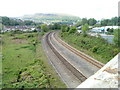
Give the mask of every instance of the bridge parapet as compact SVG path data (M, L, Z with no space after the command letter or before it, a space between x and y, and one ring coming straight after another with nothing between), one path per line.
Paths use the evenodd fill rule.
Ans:
M118 74L118 63L120 59L120 53L117 55L111 60L103 67L93 75L90 77L77 87L78 88L118 88L118 81L120 78L120 76Z

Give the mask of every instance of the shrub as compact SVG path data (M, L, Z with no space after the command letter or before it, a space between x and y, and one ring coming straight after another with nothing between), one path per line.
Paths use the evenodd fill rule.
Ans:
M74 26L72 26L69 31L69 34L74 33L77 31L76 27Z
M93 46L95 47L91 48L91 50L93 53L97 52L98 48L97 46Z

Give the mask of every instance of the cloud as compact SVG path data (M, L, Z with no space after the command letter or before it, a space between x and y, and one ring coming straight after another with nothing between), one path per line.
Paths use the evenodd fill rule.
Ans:
M0 15L3 16L21 16L25 14L43 13L63 13L70 14L81 17L89 17L87 18L93 17L98 19L103 18L108 18L112 17L117 16L118 8L118 1L120 0L3 0L1 1L0 10Z

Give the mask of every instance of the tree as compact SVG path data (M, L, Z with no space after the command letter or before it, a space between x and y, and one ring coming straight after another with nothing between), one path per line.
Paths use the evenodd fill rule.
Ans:
M61 29L61 25L58 23L54 23L53 25L51 24L48 26L50 30L60 30Z
M88 24L88 22L87 18L83 18L81 24L83 24L81 25Z
M35 25L33 21L26 20L25 22L24 20L25 25Z
M10 26L23 25L36 25L36 23L32 21L28 20L23 21L20 19L16 19L5 17L1 17L2 19L2 24L6 26Z
M118 18L118 24L116 25L120 26L120 15Z
M3 27L2 23L0 23L0 33Z
M82 24L83 23L79 22L74 26L78 27L82 25Z
M69 34L74 33L77 31L76 27L74 26L72 26L69 31Z
M67 26L66 25L65 32L69 32L70 28L71 27Z
M58 23L55 23L53 26L54 30L59 30L61 27L62 26Z
M39 25L38 24L37 29L36 31L40 32L41 30L41 26Z
M41 26L39 25L38 24L37 29L41 29Z
M48 28L46 24L42 24L41 27L42 32L47 32L48 30Z
M65 24L64 23L61 27L61 31L64 32L66 32L66 29L67 25Z
M112 29L108 28L107 31L112 33L113 31L113 27Z
M94 27L101 27L101 24L95 24Z
M86 32L89 28L88 24L86 24L82 26L82 30L83 36L86 36L88 34Z
M88 24L91 25L95 25L97 21L93 18L91 18L88 20Z
M10 19L7 17L2 17L2 24L8 26L10 25Z
M109 22L111 21L109 19L105 19L101 21L101 26L107 26L108 25L108 21Z
M54 28L52 24L48 25L49 30L54 30Z
M117 25L118 23L118 17L114 17L111 19L112 25Z
M120 47L120 29L115 29L114 32L114 39L113 40L116 46Z
M85 31L89 29L89 28L88 24L86 24L82 26L82 30L86 30Z

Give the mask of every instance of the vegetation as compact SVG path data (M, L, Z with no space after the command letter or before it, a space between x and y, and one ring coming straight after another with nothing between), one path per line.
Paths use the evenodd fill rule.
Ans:
M108 28L107 30L108 32L113 33L114 29L112 29Z
M87 31L89 28L88 24L86 24L82 26L82 31L84 38L87 34Z
M29 20L22 21L21 19L14 19L7 17L1 17L2 19L2 24L6 26L10 26L23 25L35 25L38 24L34 22Z
M46 24L42 24L41 27L41 31L43 32L47 32L48 30L48 28Z
M98 60L103 63L106 63L110 60L116 55L120 52L120 47L117 46L112 44L106 43L108 42L99 36L99 37L90 36L86 34L86 36L84 36L84 33L73 33L63 32L63 29L60 34L61 38L67 42L69 44L81 51L89 55L97 60ZM83 31L86 30L87 30L87 23L85 26L84 24ZM118 35L117 33L115 41L117 42L118 40L117 35ZM118 43L117 44L118 46ZM119 44L120 46L120 43Z
M113 26L111 25L116 26L118 25L118 20L120 20L120 17L116 17L109 19L105 19L101 20L101 25L104 26Z
M2 86L2 43L3 43L1 38L2 36L0 33L0 90Z
M77 31L76 27L74 26L72 26L69 31L69 34L74 33Z
M38 38L38 34L36 33L22 33L16 32L18 33L7 33L3 34L3 38L2 42L3 46L3 56L2 58L3 62L2 66L3 70L3 80L2 87L5 88L64 88L66 87L59 78L56 73L48 62L42 48L41 42L39 41L41 37L41 34Z
M120 47L120 29L115 29L114 32L114 39L113 39L116 46L119 47Z
M54 23L52 26L51 24L47 27L51 30L60 30L61 28L61 24L57 23Z
M88 21L88 24L91 26L95 25L97 22L94 18L90 18Z
M91 19L84 18L79 22L75 25L78 26L79 26L87 24L91 26L97 26L95 27L106 26L116 26L120 24L117 22L120 22L120 17L114 17L110 19L103 19L100 21L95 20L94 18L89 18ZM98 22L100 23L97 23Z
M61 31L64 32L66 32L66 29L67 25L65 24L64 23L61 27Z
M81 26L87 24L91 26L95 25L97 22L98 21L93 18L88 19L86 18L82 18L82 19L78 24L77 22L76 26Z

